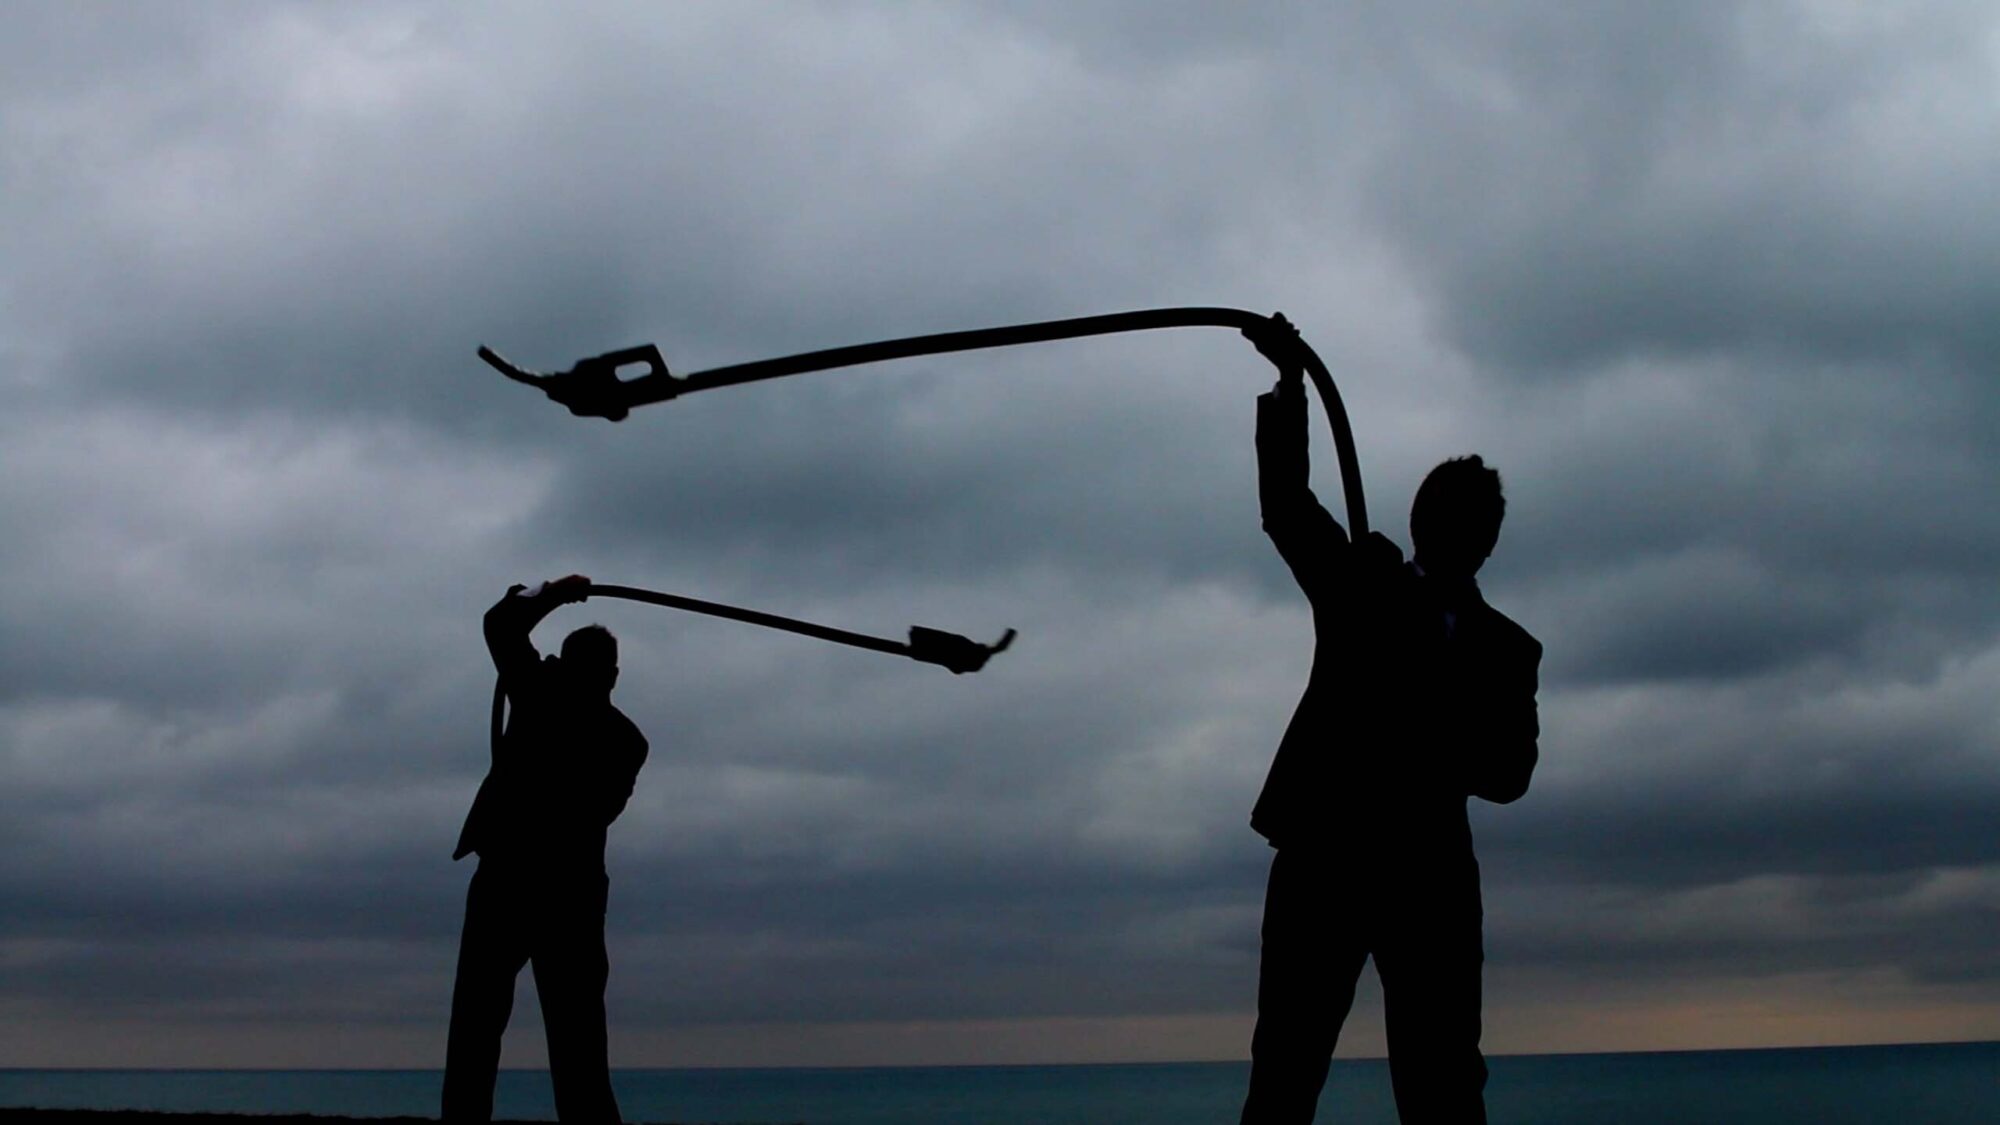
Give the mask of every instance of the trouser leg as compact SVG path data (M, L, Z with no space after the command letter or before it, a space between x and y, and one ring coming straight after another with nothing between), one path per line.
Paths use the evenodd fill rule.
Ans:
M605 993L608 977L608 959L604 939L604 900L600 875L599 892L567 902L562 918L552 919L551 939L534 957L534 973L544 1017L551 1075L558 1117L562 1122L615 1123L621 1120L609 1077Z
M510 902L511 890L483 866L474 874L469 887L453 994L440 1116L447 1122L490 1122L503 1034L511 1014L516 976L526 960L526 943L514 921L516 903Z
M1385 936L1374 953L1384 990L1385 1024L1392 1080L1402 1125L1485 1125L1483 1090L1488 1073L1480 1050L1482 946L1477 890L1446 909L1424 909L1403 913L1393 933Z
M1332 857L1280 850L1273 860L1264 911L1258 997L1258 1018L1253 1037L1251 1078L1241 1117L1242 1125L1301 1125L1312 1121L1342 1024L1352 1004L1356 980L1367 956L1367 943L1351 901L1344 901Z

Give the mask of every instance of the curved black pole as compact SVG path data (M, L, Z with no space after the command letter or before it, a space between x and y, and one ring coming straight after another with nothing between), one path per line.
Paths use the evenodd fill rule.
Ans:
M917 626L910 627L908 642L899 642L772 614L684 596L619 585L591 583L586 596L629 600L728 619L942 666L956 675L980 670L991 657L1009 648L1017 633L1011 628L993 645L982 645L958 634ZM496 754L504 725L507 696L503 683L496 678L490 713L490 740Z
M955 674L977 671L991 656L1006 649L1017 634L1010 628L995 645L981 645L959 635L913 625L908 642L900 642L768 613L677 595L631 587L593 583L588 587L587 596L617 598L713 616L779 630L946 667Z
M520 368L482 345L479 356L511 379L537 387L577 415L622 420L632 407L668 400L697 391L834 368L920 356L1119 333L1178 327L1223 327L1245 332L1271 325L1275 318L1229 307L1178 307L1142 310L886 340L719 367L683 376L671 376L657 346L645 345L583 360L564 373L539 373ZM1328 415L1338 461L1350 531L1357 539L1368 532L1366 505L1350 423L1329 371L1311 347L1298 339L1301 358ZM649 373L626 381L617 377L619 367L644 363Z

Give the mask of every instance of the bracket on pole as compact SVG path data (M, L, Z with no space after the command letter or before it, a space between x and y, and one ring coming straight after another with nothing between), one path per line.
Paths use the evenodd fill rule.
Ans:
M627 381L618 377L620 369L643 363L649 370L640 377L659 394L653 401L663 401L676 397L675 380L656 345L646 344L582 359L565 372L543 373L519 367L484 345L478 349L479 357L512 380L539 388L552 400L566 406L573 415L620 421L629 415L625 389Z

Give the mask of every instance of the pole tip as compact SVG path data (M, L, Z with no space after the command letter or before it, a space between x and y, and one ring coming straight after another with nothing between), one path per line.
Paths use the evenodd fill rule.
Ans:
M909 655L912 659L945 667L956 675L979 671L992 657L1010 646L1017 634L1011 627L994 645L983 645L961 635L914 625L910 630Z

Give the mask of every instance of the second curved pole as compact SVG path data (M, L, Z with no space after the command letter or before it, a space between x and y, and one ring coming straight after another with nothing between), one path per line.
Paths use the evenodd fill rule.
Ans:
M578 415L622 419L632 407L669 400L693 392L816 371L921 356L1147 330L1182 327L1218 327L1247 331L1269 324L1273 318L1237 308L1200 306L1151 309L892 339L723 366L680 376L670 374L656 346L646 345L583 360L567 372L544 374L521 369L483 346L479 356L512 379L536 386ZM1368 532L1366 505L1351 427L1337 388L1322 360L1301 337L1298 342L1306 371L1321 399L1332 431L1351 535L1358 539ZM617 369L640 362L650 367L646 375L620 381Z
M755 610L674 594L623 585L591 583L587 592L589 597L622 599L716 617L942 666L955 675L979 671L995 655L1008 649L1017 634L1011 627L995 644L983 645L960 635L920 626L911 626L907 643ZM504 727L508 698L505 680L496 678L490 709L490 742L497 757Z
M981 645L957 634L913 625L906 643L742 607L629 586L592 583L588 589L589 597L622 599L706 615L802 635L825 641L944 666L955 674L978 671L991 656L1007 649L1017 634L1011 628L994 645Z

